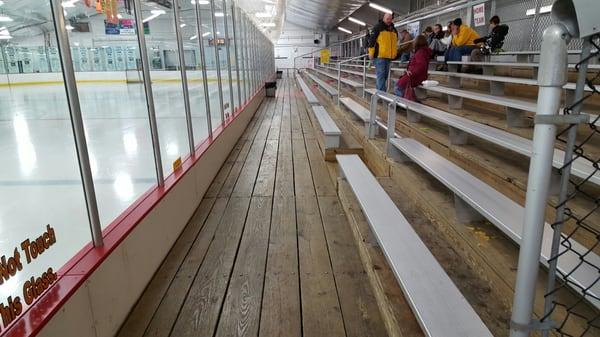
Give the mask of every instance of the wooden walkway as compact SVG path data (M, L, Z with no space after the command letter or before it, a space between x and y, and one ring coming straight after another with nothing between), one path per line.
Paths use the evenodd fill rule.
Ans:
M172 249L120 331L118 337L257 336L313 337L357 336L386 336L385 329L347 220L330 177L308 116L308 110L299 88L290 77L280 81L276 98L267 98L263 103L220 171L192 219Z

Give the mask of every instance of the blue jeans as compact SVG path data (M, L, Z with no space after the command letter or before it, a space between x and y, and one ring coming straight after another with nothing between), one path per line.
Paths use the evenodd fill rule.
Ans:
M410 59L410 53L402 53L400 56L400 62L408 62Z
M389 59L375 58L374 63L376 70L376 86L377 90L383 91L387 91L387 79L390 67L391 60Z
M468 45L466 46L452 47L446 50L446 62L449 61L460 61L462 60L462 56L466 55L470 55L472 51L473 50L477 48L477 46L472 45Z
M404 90L405 92L404 88L401 88L396 85L394 90L394 94L397 96L402 97L404 97Z

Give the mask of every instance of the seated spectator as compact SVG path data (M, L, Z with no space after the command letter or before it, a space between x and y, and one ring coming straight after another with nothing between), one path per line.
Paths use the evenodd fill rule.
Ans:
M498 16L493 16L490 20L490 34L473 41L476 43L483 43L481 47L472 51L471 56L471 61L483 61L483 56L495 53L500 52L504 42L504 40L510 28L505 24L500 25L500 20ZM464 72L482 73L483 69L480 67L466 67Z
M394 93L398 96L406 98L406 99L415 100L414 87L418 86L428 78L428 67L432 52L428 46L426 36L420 35L414 39L413 46L414 52L407 66L407 69L404 75L397 81Z
M400 62L405 62L409 61L410 57L410 52L412 49L412 43L409 43L413 38L407 30L402 30L400 33L398 55L400 55Z
M426 38L429 45L432 41L434 36L432 27L431 26L427 26L425 30L424 29L423 34Z
M446 53L446 62L451 61L461 61L463 55L470 55L473 50L477 48L475 41L479 36L473 29L468 26L462 24L462 20L459 17L452 22L451 28L452 38L451 45Z
M440 24L436 24L433 28L433 32L430 36L431 40L427 42L429 42L429 46L432 51L434 56L440 55L444 55L445 52L449 44L450 40L449 38L446 44L444 41L445 34Z

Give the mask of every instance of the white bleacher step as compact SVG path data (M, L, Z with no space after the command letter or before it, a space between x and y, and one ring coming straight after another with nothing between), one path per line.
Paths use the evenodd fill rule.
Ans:
M465 135L471 135L497 145L501 147L531 158L533 151L533 145L532 141L514 134L455 115L439 109L415 102L409 101L392 94L386 93L383 99L389 102L394 99L399 106L407 110L408 118L409 122L413 121L417 121L422 117L430 118L448 126L450 131L451 136L450 141L454 144L462 144L467 141ZM571 166L571 174L582 179L586 179L593 174L589 181L600 186L600 173L596 172L595 168L586 160L579 158L574 161ZM554 168L562 168L564 160L564 151L555 148L554 153L553 162ZM372 94L377 91L374 89L367 89L365 92ZM456 136L453 140L453 135Z
M467 207L483 216L518 244L520 244L523 230L524 208L477 178L414 139L406 138L395 138L390 140L391 145L442 183L467 205ZM586 288L594 284L592 288L587 291L591 293L587 297L596 307L600 307L600 301L592 300L590 296L600 296L600 284L595 284L598 276L597 270L584 262L580 267L581 261L579 256L586 255L586 261L597 266L600 262L600 257L592 252L587 253L588 249L570 238L571 249L564 253L558 260L558 269L564 273L568 273L572 270L577 269L569 279L578 286L570 285L578 292L580 287ZM550 225L545 223L544 230L540 260L546 267L551 254L553 231ZM561 247L561 252L566 249Z
M361 83L342 77L340 81L345 84L355 88L361 88L363 87L362 83ZM333 79L337 81L337 75L332 74L324 70L316 69L313 70L318 73Z
M315 116L323 133L325 137L325 148L328 149L335 148L339 148L340 144L341 130L337 126L324 107L320 106L313 106L312 108Z
M305 82L300 75L296 75L296 78L307 100L310 104L319 104L319 100L318 99L313 93Z
M363 75L363 73L362 72L354 71L343 69L341 69L342 74L343 73L350 74L355 76L362 77ZM320 68L325 69L332 71L337 72L337 68L328 67L324 66L319 66ZM376 79L376 75L371 73L368 73L367 71L366 76L368 78Z
M461 293L378 182L358 156L354 155L338 155L337 160L342 174L350 186L373 232L419 323L428 337L491 337L492 335L481 319Z
M366 123L370 122L370 113L369 109L366 108L355 101L352 98L348 97L344 97L340 98L340 100L341 105L342 104L349 110L360 120Z
M338 93L337 89L327 83L319 78L315 75L310 73L311 72L305 72L308 77L322 88L331 96L334 98L338 95Z
M537 102L520 99L494 95L464 89L452 88L441 85L434 86L420 86L419 88L448 95L448 103L451 108L462 108L462 99L464 98L507 107L507 122L509 126L520 127L528 125L524 122L525 115L523 111L527 111L535 113L537 112ZM581 112L589 115L592 121L596 119L598 115L589 114L586 112ZM565 108L560 108L559 113L563 113Z

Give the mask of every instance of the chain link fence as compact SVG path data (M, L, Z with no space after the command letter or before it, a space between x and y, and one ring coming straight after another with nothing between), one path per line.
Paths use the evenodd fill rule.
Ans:
M587 69L592 62L596 64L600 63L600 37L596 36L588 40L590 53L587 57L582 54L581 59L576 66L579 80L578 85L585 84L585 91L580 90L564 110L564 114L578 114L583 110L591 115L589 123L561 127L557 135L557 146L564 148L566 153L564 164L559 170L563 178L560 194L555 204L556 219L552 226L554 233L553 249L549 263L548 288L545 297L545 315L541 319L540 328L543 332L543 336L560 336L585 337L600 336L600 247L600 186L594 181L600 173L600 118L598 114L600 103L600 72L597 68ZM585 165L592 168L587 178L576 178L570 174L572 165ZM558 267L559 261L576 256L576 262L567 271ZM575 281L573 275L587 274L585 285Z

